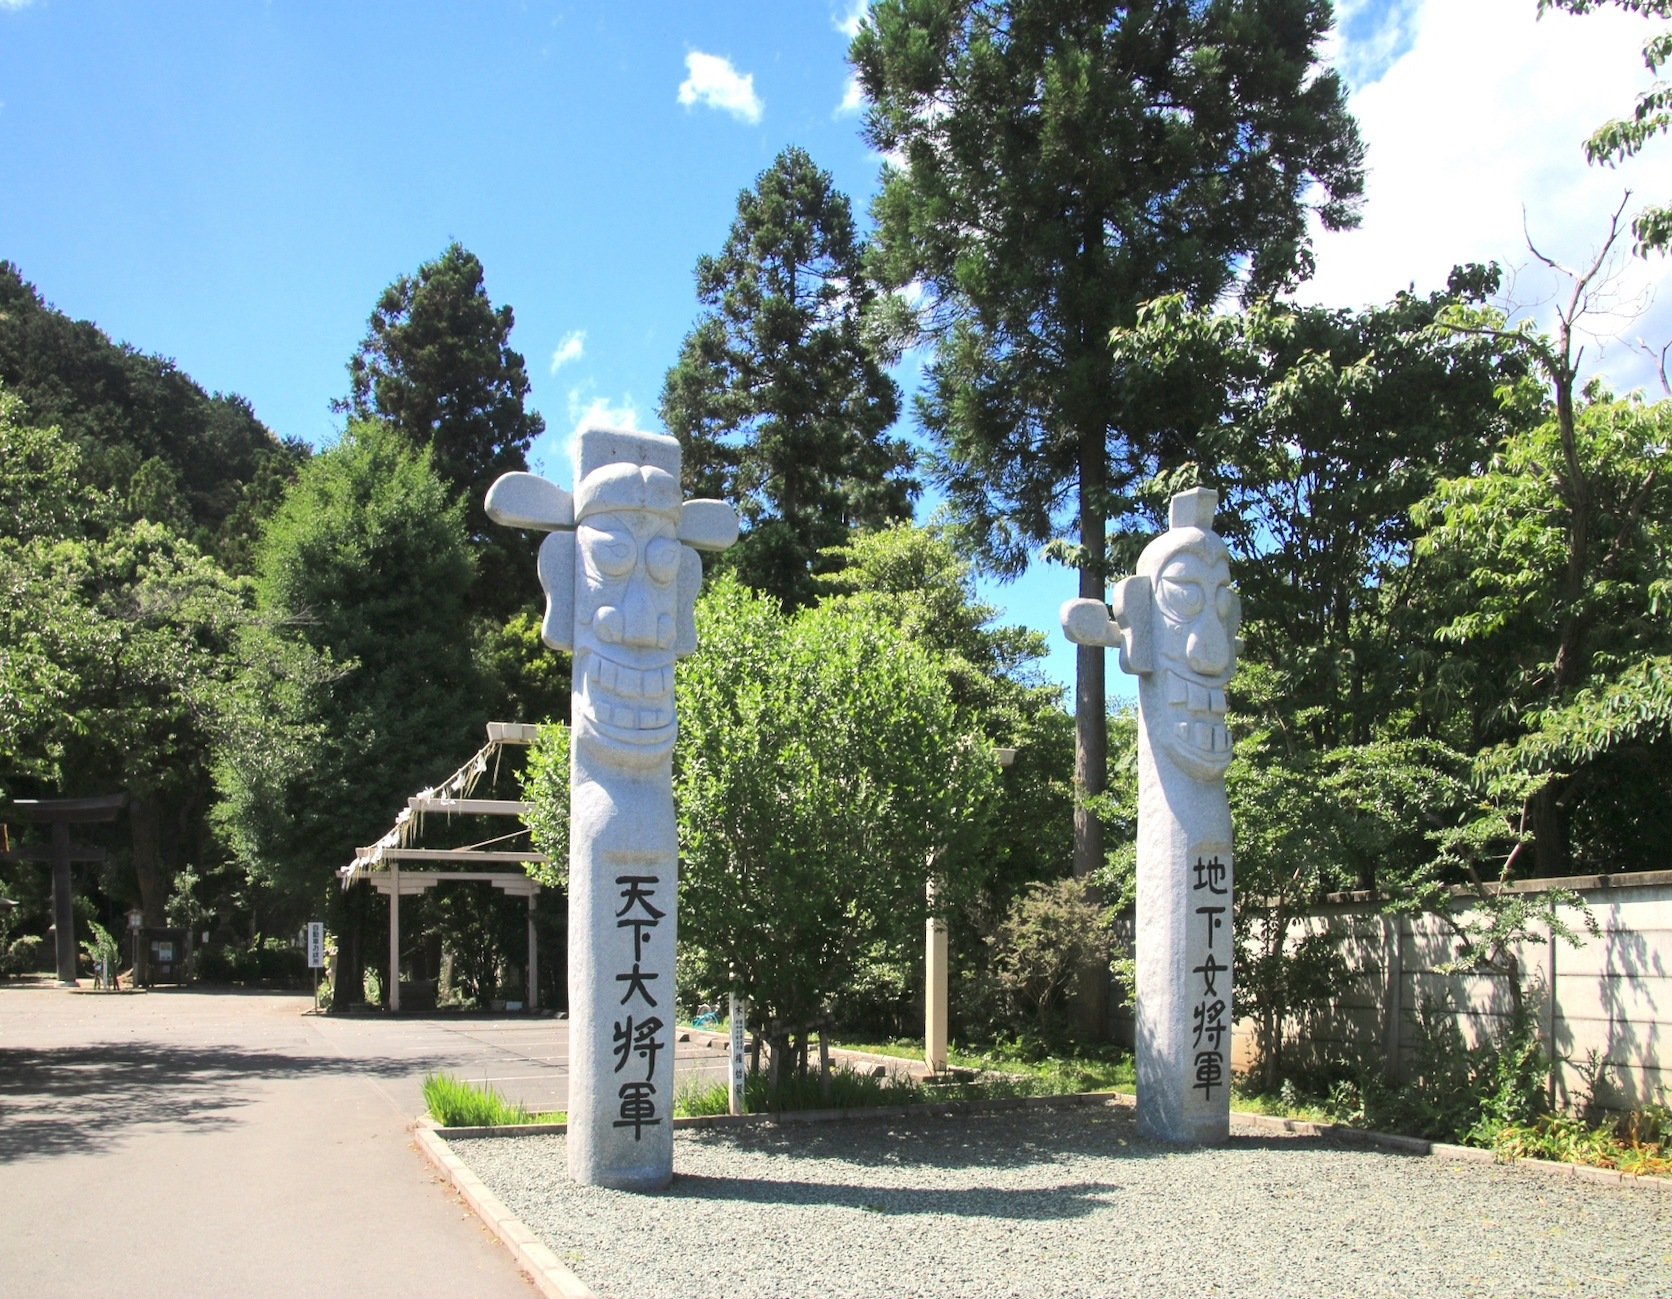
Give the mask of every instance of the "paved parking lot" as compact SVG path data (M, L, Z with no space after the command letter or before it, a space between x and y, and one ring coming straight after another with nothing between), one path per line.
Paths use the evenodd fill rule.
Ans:
M422 1108L421 1080L428 1069L448 1069L539 1109L564 1108L567 1092L567 1024L557 1019L314 1017L307 995L173 990L109 997L0 983L0 1222L0 1293L41 1299L149 1291L226 1296L529 1296L536 1293L482 1228L432 1175L412 1144L408 1125ZM687 1048L682 1066L723 1076L723 1055Z

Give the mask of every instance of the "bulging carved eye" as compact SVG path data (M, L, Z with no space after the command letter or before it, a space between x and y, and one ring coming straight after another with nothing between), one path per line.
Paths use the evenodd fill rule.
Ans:
M610 531L598 531L586 536L584 543L586 552L599 571L609 577L622 577L631 572L636 562L636 545L630 533Z
M1204 608L1205 599L1201 584L1194 582L1162 578L1158 585L1160 600L1166 612L1176 620L1187 622L1196 618Z
M665 537L652 540L646 548L646 568L651 578L659 584L667 584L673 580L679 570L681 546L678 542Z

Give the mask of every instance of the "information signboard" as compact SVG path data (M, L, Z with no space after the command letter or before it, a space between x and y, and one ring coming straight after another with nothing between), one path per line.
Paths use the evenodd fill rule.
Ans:
M326 959L323 922L308 922L306 934L307 963L309 969L321 969L326 967Z

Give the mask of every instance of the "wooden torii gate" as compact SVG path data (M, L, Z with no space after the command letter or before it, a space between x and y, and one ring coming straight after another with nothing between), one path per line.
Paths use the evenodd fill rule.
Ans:
M419 895L443 882L487 882L510 897L527 897L528 970L526 1004L530 1010L538 1007L538 951L534 912L541 885L524 871L403 870L401 862L524 866L548 862L548 856L537 852L471 849L426 849L409 846L426 814L506 816L521 817L530 806L522 801L472 798L468 795L502 745L531 745L539 734L537 725L514 723L488 723L488 744L447 780L410 798L392 829L375 844L358 850L352 863L338 872L344 888L363 880L389 898L390 1010L399 1012L400 897Z
M5 808L2 814L30 822L50 824L50 842L0 853L0 860L51 862L57 987L76 987L76 951L71 870L71 862L103 862L107 852L101 847L71 844L68 825L113 821L128 801L127 792L88 798L44 800L16 800Z

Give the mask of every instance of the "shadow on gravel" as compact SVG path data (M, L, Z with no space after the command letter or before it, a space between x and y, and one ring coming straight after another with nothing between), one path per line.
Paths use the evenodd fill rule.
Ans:
M1057 1220L1083 1217L1106 1204L1104 1197L1125 1190L1120 1184L1095 1182L1029 1189L992 1187L949 1190L930 1188L883 1188L849 1184L764 1179L722 1178L678 1172L666 1198L713 1202L814 1206L863 1210L886 1216L946 1215L970 1218L1028 1220Z
M328 1073L399 1077L411 1072L411 1061L375 1057L348 1059L229 1047L176 1047L147 1042L97 1044L53 1049L0 1049L0 1163L108 1148L136 1125L168 1123L193 1131L215 1130L236 1122L235 1112L255 1098L254 1083Z

